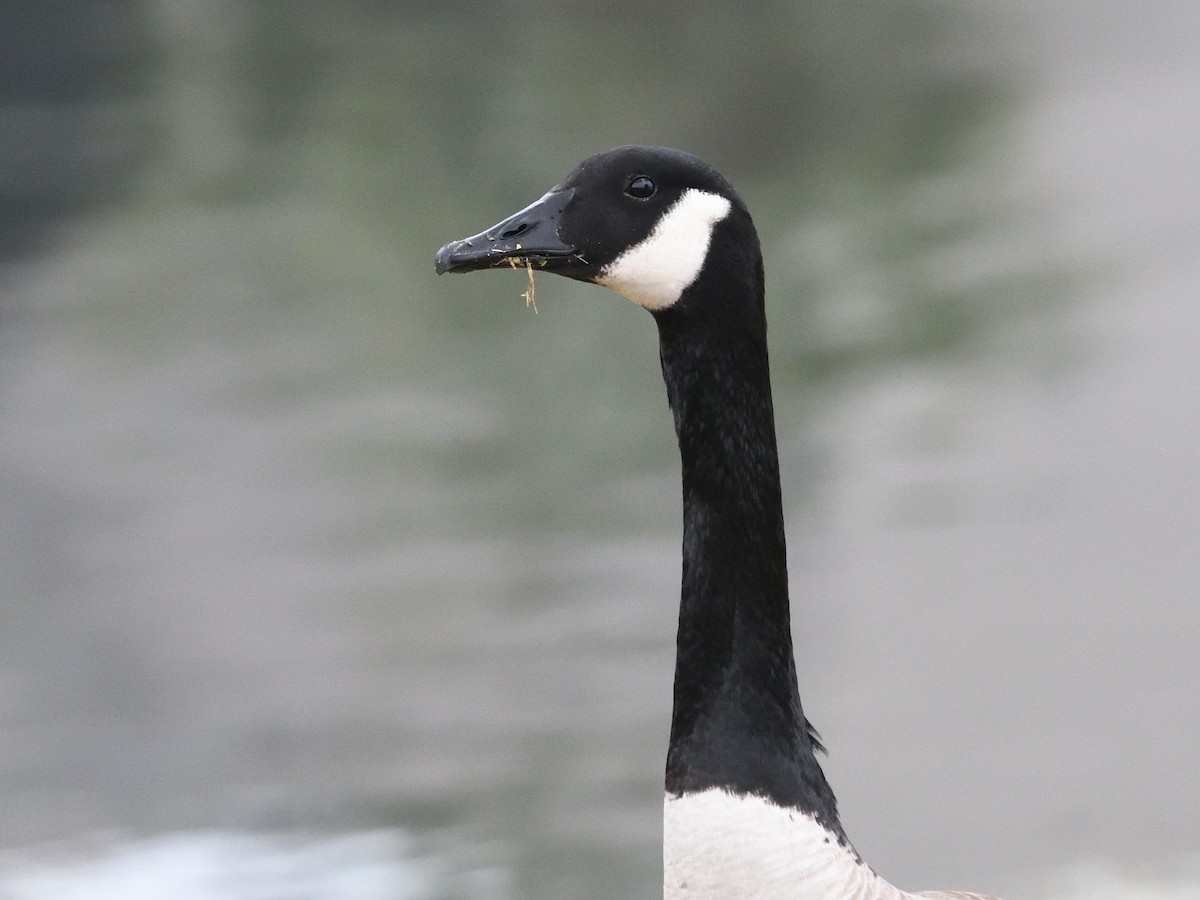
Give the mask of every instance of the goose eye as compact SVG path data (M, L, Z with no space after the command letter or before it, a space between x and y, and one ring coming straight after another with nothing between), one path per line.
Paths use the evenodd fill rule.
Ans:
M645 176L638 176L631 179L624 192L629 196L638 199L646 199L652 196L656 191L656 186L653 180Z

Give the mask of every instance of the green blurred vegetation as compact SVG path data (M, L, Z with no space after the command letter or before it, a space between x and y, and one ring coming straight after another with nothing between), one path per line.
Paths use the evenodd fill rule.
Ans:
M220 330L247 355L300 330L332 345L298 372L291 357L230 391L243 398L358 389L362 379L398 380L433 392L466 378L470 391L506 394L509 452L463 440L430 447L427 465L455 470L528 468L567 485L573 449L615 473L630 460L655 458L668 434L660 419L651 331L636 310L602 302L594 288L541 278L537 322L520 308L521 276L433 280L430 260L438 244L486 225L537 196L588 152L628 141L682 146L717 163L747 197L763 237L778 394L838 381L876 365L978 351L1014 321L1062 296L1061 274L1015 268L950 279L937 264L1024 214L980 183L980 161L1006 110L1006 85L961 44L984 25L961 8L924 0L866 7L832 2L554 4L540 0L493 3L237 3L230 0L112 0L103 4L59 2L14 20L5 41L26 50L4 97L9 105L36 106L42 120L83 121L57 148L59 164L40 181L9 175L24 199L7 205L11 254L41 242L96 241L109 262L92 277L88 303L107 324L163 346ZM590 412L568 424L552 412L564 391ZM648 373L646 397L631 401L622 372ZM602 356L603 366L578 365L582 353Z

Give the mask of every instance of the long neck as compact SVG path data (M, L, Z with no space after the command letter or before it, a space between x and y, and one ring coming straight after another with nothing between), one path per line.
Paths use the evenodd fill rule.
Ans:
M719 786L735 794L752 794L811 814L841 838L834 797L813 754L817 742L801 712L790 628L785 536L761 294L756 301L730 305L753 310L753 321L704 323L685 309L658 315L661 361L681 453L683 490L683 569L671 735L666 774L666 791L673 796Z

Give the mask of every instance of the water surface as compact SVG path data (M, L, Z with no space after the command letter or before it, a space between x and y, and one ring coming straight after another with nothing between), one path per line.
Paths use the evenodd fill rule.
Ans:
M668 727L678 569L678 471L649 319L600 289L540 278L537 315L522 304L523 274L434 279L432 250L529 202L588 151L628 140L687 146L721 165L747 197L763 234L801 684L852 839L879 872L905 886L982 888L1012 898L1197 897L1197 684L1200 395L1200 188L1196 11L1188 4L983 8L910 4L859 19L834 4L733 15L714 5L680 32L668 5L630 25L619 9L581 10L572 22L546 7L307 7L280 23L262 8L195 2L59 6L56 17L16 22L4 97L7 121L0 355L0 536L4 621L0 636L0 897L649 898L658 894L661 776ZM689 53L652 52L667 34Z

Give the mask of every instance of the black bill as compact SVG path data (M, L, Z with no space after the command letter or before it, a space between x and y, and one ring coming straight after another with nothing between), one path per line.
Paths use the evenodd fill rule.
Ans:
M577 259L577 249L560 237L560 219L574 192L573 188L562 191L552 191L519 212L475 236L446 244L435 255L436 274L471 271L527 262L536 266L547 268L567 266Z

